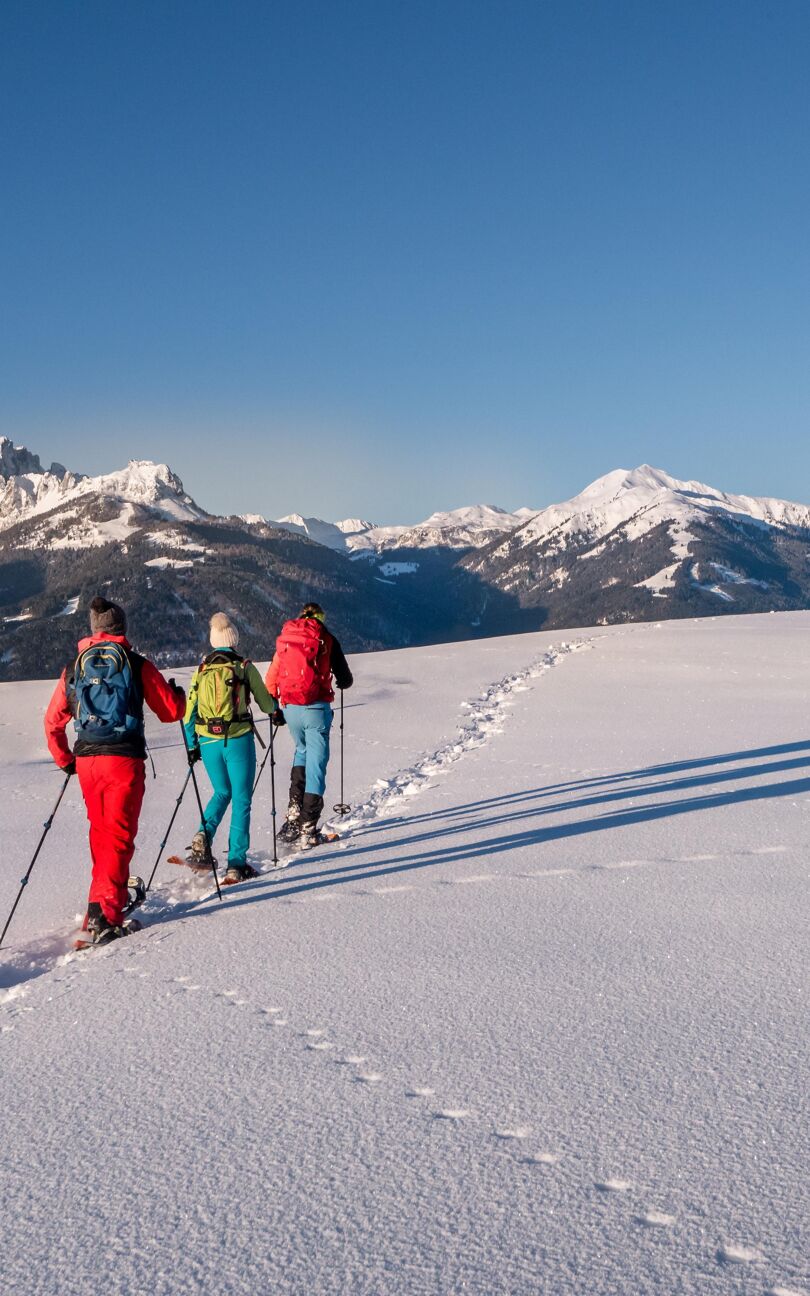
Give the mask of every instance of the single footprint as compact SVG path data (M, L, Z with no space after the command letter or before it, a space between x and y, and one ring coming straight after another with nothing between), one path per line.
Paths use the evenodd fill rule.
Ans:
M551 868L527 872L518 876L526 879L552 877L564 876L573 874L575 870L571 868Z
M0 991L0 1004L6 1004L16 999L21 998L26 994L25 988L20 985L16 985L4 990Z
M789 1288L781 1286L775 1286L769 1289L767 1296L806 1296L805 1292L796 1288Z
M528 1164L554 1165L560 1162L560 1155L548 1152L541 1152L535 1154L529 1155L524 1158L524 1162Z
M722 1263L734 1263L741 1264L760 1263L764 1262L765 1257L759 1249L735 1244L726 1244L717 1249L716 1258Z
M670 1214L654 1210L642 1215L636 1216L636 1222L647 1227L671 1227L676 1221L676 1217Z
M372 1085L379 1083L383 1078L382 1073L370 1072L359 1072L356 1076L356 1080L365 1084Z
M457 1121L465 1118L471 1113L466 1109L443 1109L433 1113L435 1119L453 1121Z
M315 1051L319 1051L331 1049L334 1046L330 1042L323 1040L318 1040L308 1043L307 1046L308 1050Z
M363 1055L345 1055L343 1060L346 1064L353 1065L360 1065L366 1061L366 1057Z
M623 1193L632 1188L632 1182L617 1178L612 1178L596 1182L595 1187L601 1192L612 1192Z
M434 1095L435 1091L429 1087L414 1087L405 1091L405 1096L409 1098L415 1098L430 1097Z
M519 1127L498 1129L494 1131L495 1137L502 1140L521 1140L530 1136L532 1132L531 1127L527 1126L517 1126Z

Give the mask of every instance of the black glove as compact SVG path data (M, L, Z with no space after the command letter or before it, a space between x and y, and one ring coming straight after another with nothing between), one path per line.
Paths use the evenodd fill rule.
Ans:
M74 757L68 764L61 767L61 772L69 777L76 774L76 762Z
M197 763L201 758L201 751L198 745L188 749L188 765L190 767Z
M173 677L168 680L168 685L176 695L185 697L185 690L177 684L175 679Z
M270 719L272 724L277 727L282 727L287 723L281 708L277 707L271 714Z

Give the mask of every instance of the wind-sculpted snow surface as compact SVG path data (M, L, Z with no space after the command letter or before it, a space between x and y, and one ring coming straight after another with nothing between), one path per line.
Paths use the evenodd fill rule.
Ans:
M391 1296L615 1296L810 1296L807 1226L807 842L810 813L810 747L804 691L810 662L810 614L585 631L567 639L542 635L355 657L357 687L346 695L346 796L354 807L339 842L270 870L270 784L262 782L252 832L261 876L214 901L210 885L162 863L142 934L87 955L64 955L67 930L86 881L83 810L72 787L0 958L0 1099L3 1109L3 1290L21 1296L114 1291L125 1296L251 1296L257 1292ZM57 788L39 749L39 715L49 689L33 683L0 691L0 791L7 814L0 895L9 905ZM149 872L185 771L178 734L153 730L158 780L147 792L137 870ZM196 820L185 803L172 847L184 844ZM291 748L279 734L279 800ZM337 752L330 771L329 805L338 798Z

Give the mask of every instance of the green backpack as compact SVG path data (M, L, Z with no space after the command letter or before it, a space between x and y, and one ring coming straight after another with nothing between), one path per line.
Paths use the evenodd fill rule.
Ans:
M226 743L232 726L239 724L248 724L255 730L253 719L250 709L250 692L246 670L248 662L237 655L216 650L204 658L197 671L197 709L198 721L215 737L224 737Z

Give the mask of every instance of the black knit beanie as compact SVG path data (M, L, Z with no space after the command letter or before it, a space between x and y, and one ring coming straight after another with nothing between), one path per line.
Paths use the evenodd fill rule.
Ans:
M126 634L126 618L124 610L118 605L107 600L101 596L95 596L90 605L90 628L92 634L105 633L121 635Z

